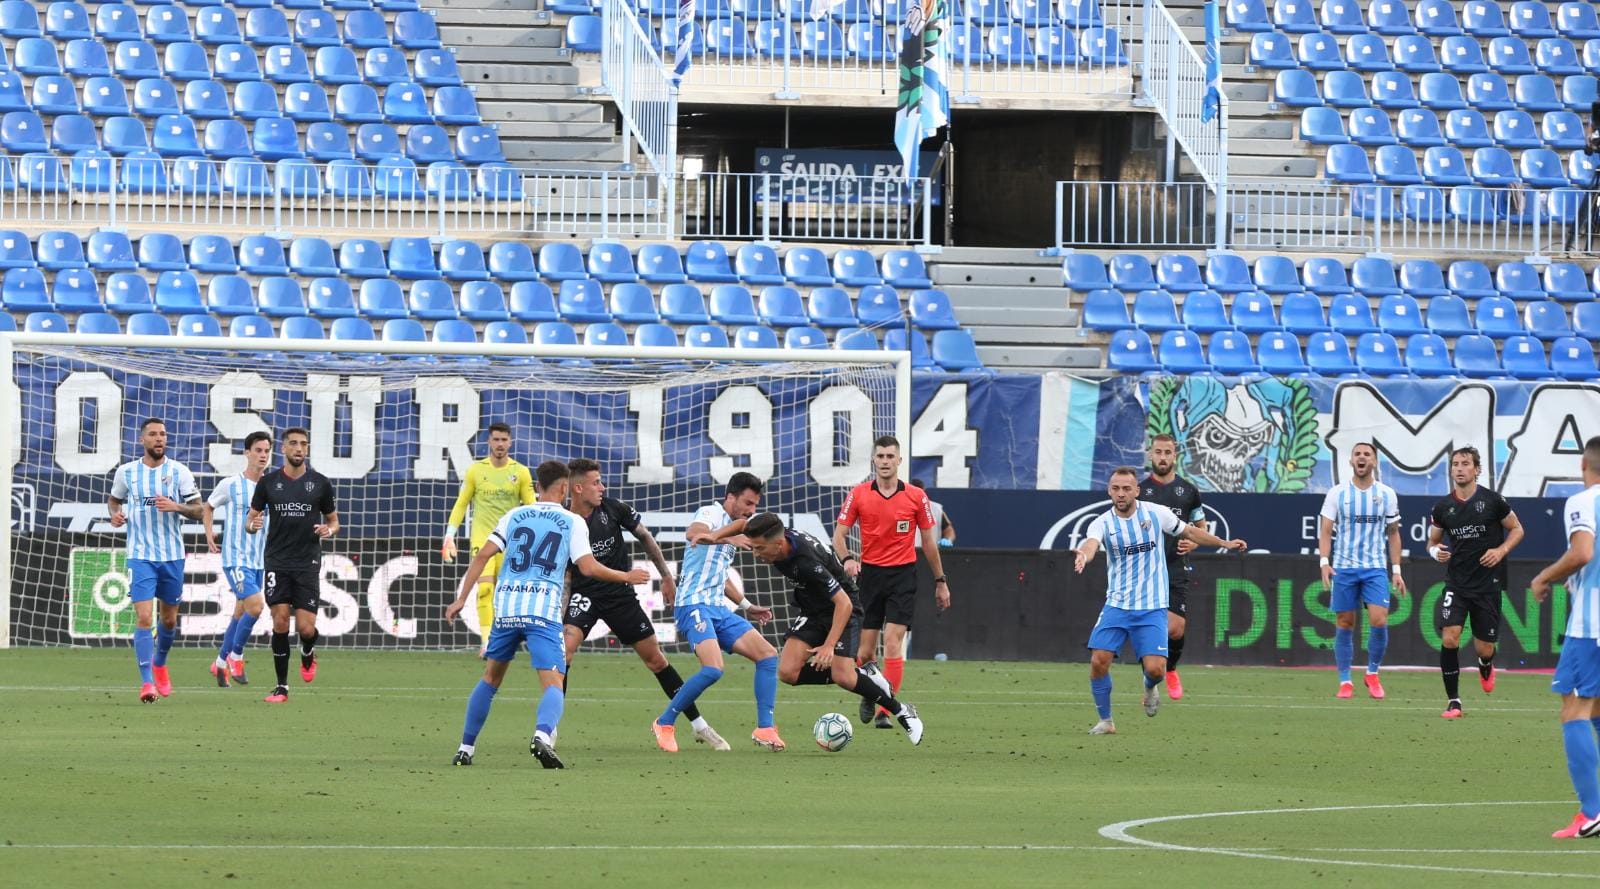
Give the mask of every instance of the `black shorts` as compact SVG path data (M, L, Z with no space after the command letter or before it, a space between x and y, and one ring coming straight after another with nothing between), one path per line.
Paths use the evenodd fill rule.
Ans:
M1439 627L1464 626L1470 622L1471 631L1476 638L1491 643L1497 643L1502 592L1457 592L1446 589L1440 600Z
M568 604L563 623L579 628L586 638L598 621L604 621L612 634L623 644L631 646L655 635L654 626L640 605L638 599L633 595L594 598L580 594L573 594Z
M824 642L832 627L833 612L808 615L801 615L793 620L783 639L795 638L814 648ZM854 658L858 647L861 622L859 615L852 613L846 628L834 647L834 655Z
M316 613L320 606L320 572L314 569L284 570L268 568L264 573L264 587L265 601L268 606L288 604L295 610Z
M1169 600L1168 611L1181 617L1186 617L1187 600L1187 582L1172 582L1169 587Z
M880 631L886 622L911 627L914 614L917 585L917 566L914 562L899 566L886 566L863 565L857 579L863 613L862 628Z

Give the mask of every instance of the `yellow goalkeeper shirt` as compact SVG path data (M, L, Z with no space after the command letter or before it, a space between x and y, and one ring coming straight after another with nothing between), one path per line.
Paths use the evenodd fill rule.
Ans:
M508 460L505 466L495 467L489 458L483 458L469 467L449 518L450 526L459 526L464 519L469 503L472 511L470 538L472 549L477 550L486 541L502 517L514 506L534 504L536 498L530 470L515 460Z

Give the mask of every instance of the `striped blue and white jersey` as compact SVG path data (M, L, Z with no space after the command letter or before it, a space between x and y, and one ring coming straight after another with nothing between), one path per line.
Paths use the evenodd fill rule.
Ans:
M728 572L736 553L736 547L729 544L689 545L680 567L675 608L680 609L691 607L719 607L726 610L732 610L724 592L724 587ZM701 508L692 519L691 524L701 524L715 531L733 522L720 501Z
M263 528L254 534L248 532L247 525L251 502L257 482L249 479L241 473L228 478L219 483L208 500L216 517L220 517L223 523L221 550L222 563L225 568L261 569L267 532L267 514L263 512Z
M1331 565L1334 569L1385 569L1388 565L1387 543L1389 526L1400 521L1397 496L1392 488L1378 481L1364 490L1349 481L1336 484L1326 495L1320 516L1333 522Z
M1573 638L1600 639L1600 559L1592 556L1589 562L1566 581L1569 598L1569 615L1565 635ZM1584 490L1568 498L1563 510L1566 534L1569 543L1573 533L1581 531L1594 535L1597 529L1597 510L1600 506L1600 484Z
M154 467L146 465L142 459L125 463L116 470L110 495L123 503L123 512L127 520L126 529L127 559L154 561L180 561L186 557L182 536L183 516L175 512L160 512L154 504L155 499L163 496L182 504L200 499L193 475L187 466L165 457L162 462Z
M506 513L488 539L504 553L493 597L495 618L526 617L538 618L560 625L567 565L592 554L586 521L556 503L538 502L534 504L515 507Z
M1169 509L1137 500L1132 516L1122 517L1112 508L1096 518L1087 530L1087 536L1098 541L1106 553L1108 578L1106 604L1120 609L1137 611L1167 609L1169 602L1169 581L1163 535L1179 535L1187 526Z

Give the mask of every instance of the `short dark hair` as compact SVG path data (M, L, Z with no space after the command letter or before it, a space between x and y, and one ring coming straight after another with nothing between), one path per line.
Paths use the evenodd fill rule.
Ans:
M882 448L891 447L900 450L900 443L896 437L891 435L882 435L875 439L873 444L874 450Z
M737 496L748 490L752 490L759 494L764 493L764 483L752 473L742 471L732 474L726 486L726 496Z
M512 432L511 428L508 424L501 422L489 424L487 432L491 435L496 432L503 432L508 436L512 436Z
M1466 455L1471 457L1475 467L1481 468L1481 456L1478 450L1472 446L1462 446L1451 451L1450 456L1452 460L1459 455Z
M1355 449L1362 447L1368 447L1376 457L1377 451L1375 444L1371 441L1367 440L1363 440L1355 443L1350 449L1353 456Z
M922 479L914 478L909 483L915 487L926 489L926 484Z
M544 491L558 482L569 478L570 471L566 463L556 460L549 460L540 463L536 470L536 476L539 488Z
M298 434L306 438L308 442L310 438L308 430L305 428L296 426L286 429L283 434L283 440L287 440L292 435Z
M756 515L747 520L745 527L745 534L750 538L768 539L783 533L785 527L780 517L774 513L767 512Z
M1136 482L1139 474L1137 468L1127 465L1116 467L1108 476L1108 480L1119 475L1128 475L1134 478Z
M149 426L155 424L166 425L166 421L164 419L156 417L150 417L143 420L140 427L141 436Z
M1583 454L1583 463L1593 472L1600 473L1600 436L1594 436L1585 442Z
M568 462L567 465L570 475L574 477L583 475L589 472L596 471L600 471L601 467L597 462L589 458L579 457Z
M1177 444L1176 437L1169 433L1158 433L1150 439L1150 444L1153 445L1156 443L1165 441L1171 443L1176 450Z
M272 435L268 432L259 430L249 434L244 440L243 445L244 449L248 451L254 444L260 441L266 441L270 444L272 441Z

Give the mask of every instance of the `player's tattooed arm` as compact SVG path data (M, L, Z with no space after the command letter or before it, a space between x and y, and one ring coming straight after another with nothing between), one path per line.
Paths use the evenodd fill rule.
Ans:
M647 527L642 522L634 528L632 532L643 548L652 564L656 567L661 583L662 594L666 603L671 604L675 599L675 581L669 566L657 541Z

